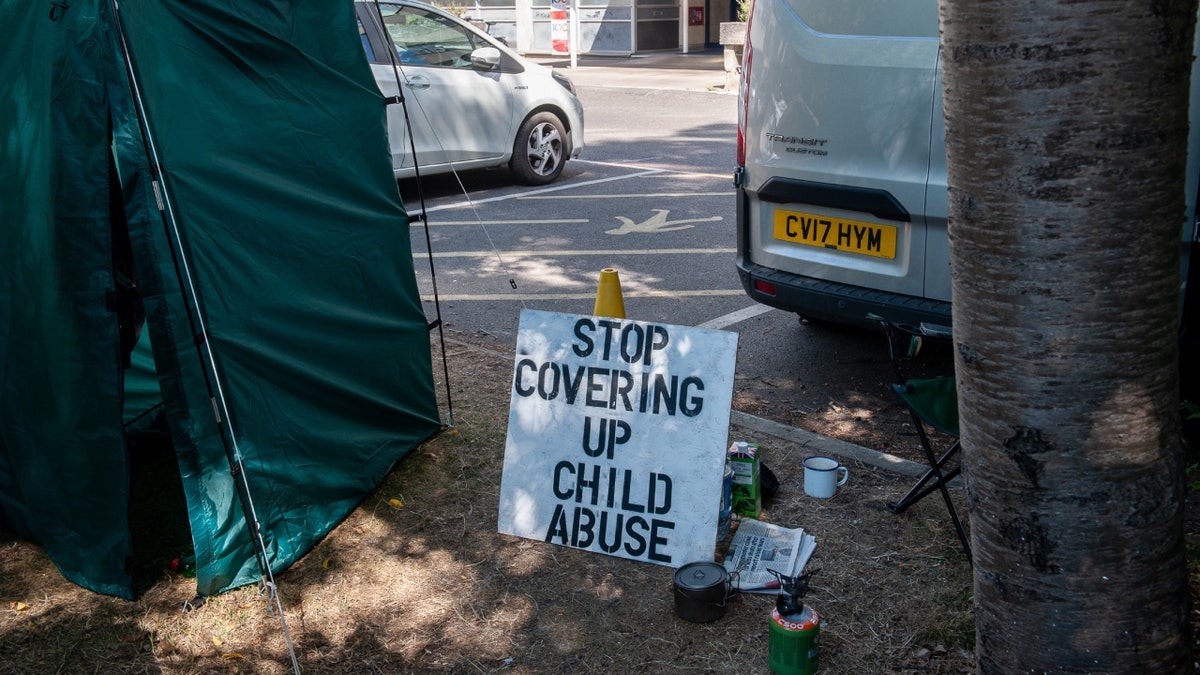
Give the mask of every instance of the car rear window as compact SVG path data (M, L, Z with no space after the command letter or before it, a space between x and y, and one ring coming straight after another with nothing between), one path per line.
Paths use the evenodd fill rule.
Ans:
M938 0L786 0L794 13L811 28L822 33L844 35L915 37L939 37Z

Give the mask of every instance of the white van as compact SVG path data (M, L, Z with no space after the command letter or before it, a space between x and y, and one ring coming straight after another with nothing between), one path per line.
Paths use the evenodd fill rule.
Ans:
M951 291L945 155L937 0L856 0L758 0L753 3L744 54L738 129L737 206L737 267L746 291L753 300L810 318L846 324L869 325L868 314L886 317L893 322L949 329ZM1198 152L1189 162L1188 214L1195 214ZM1185 254L1195 247L1195 219L1183 225ZM1185 325L1194 325L1196 293L1192 293L1185 311ZM1193 72L1192 111L1200 111ZM1193 123L1191 147L1200 147L1197 123ZM1193 289L1198 265L1190 266Z

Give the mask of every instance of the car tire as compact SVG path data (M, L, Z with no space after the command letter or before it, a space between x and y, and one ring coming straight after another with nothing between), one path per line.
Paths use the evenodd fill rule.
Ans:
M542 185L552 182L561 174L569 152L567 140L563 125L557 116L548 112L541 112L531 116L522 124L514 142L510 168L520 182L530 185Z

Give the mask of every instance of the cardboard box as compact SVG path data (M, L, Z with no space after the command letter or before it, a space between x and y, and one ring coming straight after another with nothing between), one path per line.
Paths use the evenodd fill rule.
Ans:
M761 513L761 498L759 448L758 444L738 441L730 447L728 459L733 473L732 480L732 511L742 517L758 518Z

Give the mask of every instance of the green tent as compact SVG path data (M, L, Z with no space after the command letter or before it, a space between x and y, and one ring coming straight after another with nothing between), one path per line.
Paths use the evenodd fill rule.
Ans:
M308 551L376 487L394 463L439 429L426 323L412 269L408 221L392 174L385 135L384 104L364 58L351 3L322 0L120 0L119 14L110 0L0 1L0 304L0 521L19 535L40 542L67 579L99 592L131 598L130 458L123 427L126 372L155 375L183 486L195 549L198 594L209 595L259 580L265 570L280 571ZM143 317L154 366L139 355L132 371L125 370Z

